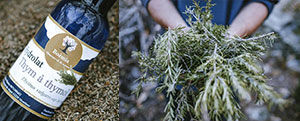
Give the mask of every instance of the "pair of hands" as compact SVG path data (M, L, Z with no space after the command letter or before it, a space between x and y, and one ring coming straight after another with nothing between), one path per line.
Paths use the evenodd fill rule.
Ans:
M260 26L267 17L268 15L268 11L267 7L263 4L258 2L252 2L243 8L239 13L231 24L228 30L229 36L236 36L245 37L252 34ZM148 5L148 9L151 15L155 21L165 28L174 28L180 26L185 27L182 29L186 30L190 29L186 23L180 15L177 10L173 4L170 0L151 0Z

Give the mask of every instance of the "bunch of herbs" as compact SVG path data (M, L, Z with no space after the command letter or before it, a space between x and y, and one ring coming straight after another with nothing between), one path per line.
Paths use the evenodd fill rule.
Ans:
M143 83L152 82L158 82L159 84L157 91L160 92L166 91L166 95L168 99L165 109L166 115L164 120L173 121L184 120L188 117L192 119L204 120L203 114L206 114L208 119L216 121L225 120L231 121L239 120L244 117L239 102L241 100L250 101L254 91L258 103L267 102L270 106L274 104L282 105L287 102L269 86L266 83L267 79L262 68L259 64L260 58L271 44L276 37L275 33L269 33L255 36L245 39L238 37L228 37L227 26L212 24L212 15L210 9L213 5L209 0L206 6L201 7L195 2L194 6L187 7L185 14L189 16L188 21L191 28L184 32L181 27L173 29L168 29L166 32L155 39L153 47L151 49L151 53L147 56L141 52L132 52L139 60L140 68L143 74L139 79L140 84L134 93L139 94Z

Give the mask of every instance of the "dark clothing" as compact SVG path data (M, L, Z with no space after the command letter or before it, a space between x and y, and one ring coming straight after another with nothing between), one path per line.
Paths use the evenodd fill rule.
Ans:
M211 8L213 16L212 22L219 25L230 25L241 9L246 5L252 2L259 2L265 4L268 9L268 13L270 14L274 6L279 0L212 0L212 3L216 5ZM187 18L187 16L183 13L186 9L186 6L192 6L193 4L193 0L172 0L175 6L185 21ZM205 6L206 4L206 0L195 0L198 2L200 1L200 6ZM144 6L147 7L150 0L141 0Z

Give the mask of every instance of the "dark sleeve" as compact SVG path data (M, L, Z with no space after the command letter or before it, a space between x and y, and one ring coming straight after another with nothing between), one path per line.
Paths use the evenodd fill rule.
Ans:
M274 7L274 5L278 3L280 1L278 0L249 0L248 4L252 2L258 2L262 3L267 7L268 11L268 15L271 13Z
M148 3L149 5L150 0L141 0L143 6L147 8L148 8Z

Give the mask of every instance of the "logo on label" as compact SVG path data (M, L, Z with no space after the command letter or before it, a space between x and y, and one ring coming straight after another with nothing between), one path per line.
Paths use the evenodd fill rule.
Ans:
M81 45L79 40L76 38L66 33L62 33L64 34L58 34L49 40L45 48L45 57L48 64L51 67L57 71L68 70L73 67L77 65L82 55L82 45Z
M75 50L77 45L76 41L72 38L68 36L66 36L63 40L62 46L66 47L63 49L62 50L64 53L68 55L67 52L67 50L70 51L70 52Z

